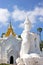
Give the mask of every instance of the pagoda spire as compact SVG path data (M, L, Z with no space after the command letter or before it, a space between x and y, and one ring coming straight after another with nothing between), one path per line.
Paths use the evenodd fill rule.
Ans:
M5 37L7 37L11 34L14 36L16 36L15 31L14 33L11 23L11 19L9 25L7 32L5 33Z
M10 28L12 28L11 21L10 22Z
M9 27L7 28L12 28L12 25L11 20L10 18Z

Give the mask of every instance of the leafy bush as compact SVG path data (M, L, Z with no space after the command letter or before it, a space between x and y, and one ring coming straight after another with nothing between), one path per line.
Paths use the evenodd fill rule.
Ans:
M2 63L0 65L8 65L10 64Z

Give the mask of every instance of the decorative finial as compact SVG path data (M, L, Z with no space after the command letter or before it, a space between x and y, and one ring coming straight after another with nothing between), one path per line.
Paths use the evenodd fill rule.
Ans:
M11 20L10 22L10 28L11 26Z
M10 19L10 28L12 28L11 21Z

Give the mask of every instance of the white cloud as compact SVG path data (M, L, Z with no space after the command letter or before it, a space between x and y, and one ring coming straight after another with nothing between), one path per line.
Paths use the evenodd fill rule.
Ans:
M41 7L35 7L33 10L29 11L22 10L20 9L16 6L15 5L14 10L12 13L12 18L16 21L21 21L21 24L18 26L23 28L23 23L22 23L25 19L28 14L29 19L32 23L32 24L37 22L38 18L39 20L38 16L43 17L43 8ZM42 18L42 20L43 20L43 19Z
M39 6L43 6L43 2L39 2L38 4Z
M30 21L31 21L32 24L37 22L38 19L43 22L43 8L41 7L36 7L32 10L31 11L23 10L22 10L16 6L14 6L14 9L12 13L12 18L15 20L13 21L19 22L20 21L21 22L19 26L20 27L22 27L23 29L24 25L23 23L26 17L27 16L28 16ZM0 8L0 23L3 23L5 26L7 22L9 18L9 17L11 14L8 10L9 9L4 9ZM38 16L39 16L39 17L38 18Z
M43 8L41 7L37 7L33 10L33 14L37 16L39 16L37 15L43 16Z
M7 22L10 15L9 11L7 10L9 9L6 9L0 8L0 23L4 23L3 24Z
M28 16L31 22L33 23L35 18L33 14L32 15L32 11L29 11L21 10L16 6L15 5L14 10L12 13L12 17L15 21L19 21L23 22L25 19L28 14ZM33 21L31 21L31 20L32 20Z
M40 17L39 19L42 23L43 21L43 17Z
M23 10L18 9L17 7L18 6L14 7L14 11L12 13L12 18L16 21L23 21L25 18L26 12Z
M16 21L23 21L25 18L27 14L28 16L30 20L30 21L34 22L36 18L36 16L43 16L43 8L39 7L35 7L33 10L29 11L21 10L16 6L15 5L14 10L12 13L12 18Z
M24 23L21 23L19 26L19 28L24 28Z

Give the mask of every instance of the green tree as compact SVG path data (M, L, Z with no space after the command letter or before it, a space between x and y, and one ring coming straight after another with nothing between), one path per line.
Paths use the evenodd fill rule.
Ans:
M40 26L39 28L37 28L38 33L39 31L40 38L40 42L41 40L41 36L42 28Z
M4 37L2 36L6 34L4 33L2 33L1 37Z
M18 38L21 38L21 35L18 35Z
M40 49L42 52L43 45L43 41L41 41L40 45Z

